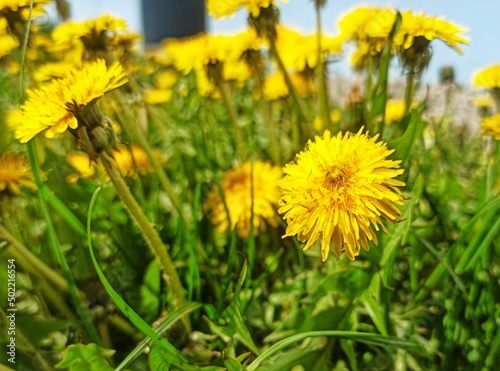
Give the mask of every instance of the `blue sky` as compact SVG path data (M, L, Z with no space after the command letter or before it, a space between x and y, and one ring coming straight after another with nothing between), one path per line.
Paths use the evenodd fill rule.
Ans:
M500 63L500 48L497 40L500 33L500 0L391 0L372 0L366 1L344 0L329 0L322 14L322 21L325 32L335 35L337 22L341 16L350 10L360 5L392 6L401 10L410 9L417 11L423 11L427 14L441 16L448 20L470 29L466 34L470 40L469 45L463 47L464 54L460 55L439 41L433 41L433 57L429 68L424 77L425 82L436 82L439 68L445 65L450 65L454 67L457 82L466 85L470 85L471 75L478 69L494 63ZM73 12L73 18L78 19L95 16L108 12L126 19L131 29L137 31L141 30L142 21L140 0L70 0ZM287 4L279 1L282 23L288 26L304 32L313 32L315 27L315 18L312 0L289 0ZM220 21L208 20L209 30L215 32L231 32L243 29L246 25L246 14L243 10L231 18ZM345 75L351 72L347 62L348 57L343 57L344 61L332 66L330 73L335 74Z

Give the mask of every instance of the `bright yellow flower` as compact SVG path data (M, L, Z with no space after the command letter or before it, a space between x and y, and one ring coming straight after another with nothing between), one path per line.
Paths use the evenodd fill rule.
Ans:
M1 58L9 54L20 45L18 40L15 37L8 33L8 25L6 19L0 17L0 58Z
M169 89L173 87L176 83L178 78L178 74L175 72L171 70L167 70L159 73L155 76L155 84L158 89Z
M200 35L182 39L169 39L164 42L164 46L176 69L184 74L188 74L192 69L199 70L211 64L222 63L237 60L245 50L241 42L240 35L220 35L198 34Z
M388 100L386 104L385 115L385 122L386 124L390 124L401 121L403 119L405 111L405 102L402 100Z
M482 95L475 96L473 102L473 103L476 107L483 108L489 108L493 107L495 103L494 102L493 98L488 94L480 94Z
M483 135L492 136L496 139L494 140L500 140L500 114L496 114L496 115L489 117L483 119L481 123L481 130Z
M314 118L313 125L312 123L314 130L318 131L324 131L325 129L325 123L322 115L318 115ZM330 111L329 117L330 116L331 123L335 124L339 122L340 122L342 114L340 110L341 109L335 108Z
M21 19L25 21L28 19L29 11L31 0L2 0L0 3L0 16L7 16L11 13L15 13L21 16ZM53 0L35 0L34 2L31 16L34 18L45 14L43 7L46 4L50 3Z
M7 189L14 194L19 194L21 191L20 186L26 187L32 189L36 189L36 185L34 183L34 178L29 164L25 157L20 155L4 153L0 155L0 192L4 191Z
M35 81L40 82L49 82L56 79L62 78L66 76L68 71L74 68L80 68L80 63L74 64L62 61L60 62L52 62L46 63L38 67L33 73L33 77Z
M284 63L287 68L293 68L297 71L303 71L307 68L314 69L318 64L317 34L304 36L300 33L282 26L277 28L277 45L278 51ZM326 61L327 55L332 54L340 54L342 50L342 46L341 39L322 35L321 45L322 49L322 63Z
M278 72L266 77L264 81L262 91L263 95L266 100L275 100L281 98L287 97L289 94L289 90L284 77L282 73ZM307 82L303 76L294 72L289 75L293 85L300 96L306 96L308 91L308 87Z
M66 179L67 182L73 184L77 182L79 178L84 179L92 179L96 174L96 167L100 167L99 174L104 174L105 170L102 165L98 165L94 162L90 160L88 154L81 152L77 152L73 153L66 154L66 159L69 164L79 173L69 175Z
M380 226L386 231L382 218L394 223L402 213L392 204L402 204L404 200L398 187L406 185L395 178L404 172L399 167L400 161L386 160L393 150L388 150L384 142L376 142L378 135L370 138L367 133L362 134L362 128L357 134L347 133L332 137L328 130L322 137L316 136L315 141L309 141L306 149L298 154L294 161L285 166L284 171L286 175L278 184L283 190L279 212L288 223L285 237L297 235L299 240L306 243L304 250L310 249L319 238L323 262L327 259L330 250L338 256L345 250L349 259L353 260L360 254L360 246L368 250L368 241L379 242L372 226L378 231Z
M92 41L97 42L101 35L107 32L122 31L127 28L126 23L123 19L113 17L108 14L106 14L97 18L83 21L81 22L73 21L69 21L61 24L52 32L52 36L55 42L61 44L67 43L72 44L84 41L88 42Z
M108 92L119 87L128 81L123 69L118 63L114 63L108 68L104 60L100 59L94 62L85 64L82 68L70 70L66 76L43 86L39 89L27 91L28 100L21 107L24 122L19 123L15 130L16 137L23 143L27 142L38 134L45 131L45 135L50 138L57 134L65 131L69 128L74 129L78 128L78 118L101 97Z
M255 18L259 16L261 8L267 8L272 5L272 6L276 6L276 3L272 0L207 0L207 11L210 16L217 18L228 17L233 15L241 8L245 7L250 14ZM287 2L287 0L282 0L283 2Z
M276 208L280 193L277 182L282 176L282 169L262 160L254 162L246 162L226 172L221 182L221 186L225 203L229 212L229 222L224 203L221 198L217 187L212 188L204 208L212 211L212 221L218 232L223 233L229 229L237 228L239 237L249 237L250 231L252 208L252 192L253 194L253 218L254 234L265 228L265 221L273 226L277 225L275 218L276 214Z
M485 68L479 71L474 75L473 80L473 86L477 88L483 88L491 90L500 88L500 64L496 64Z
M146 90L144 97L144 101L148 104L153 105L157 105L170 102L172 99L173 95L173 91L171 90L156 89L152 89L147 91Z
M423 37L430 42L435 39L440 39L461 54L462 52L458 45L468 43L468 39L461 35L463 33L467 31L467 29L440 18L434 16L430 16L423 13L415 14L411 11L406 11L402 13L402 23L401 27L398 31L396 38L403 37L404 41L403 48L408 49L412 47L418 37Z

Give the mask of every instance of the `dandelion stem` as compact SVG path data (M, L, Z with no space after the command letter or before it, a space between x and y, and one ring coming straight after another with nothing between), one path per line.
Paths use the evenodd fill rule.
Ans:
M410 111L411 106L415 87L415 73L413 69L412 69L408 72L405 93L405 106L404 117L407 116Z
M237 150L243 159L246 159L247 155L247 151L240 127L239 127L236 113L230 101L230 93L227 85L218 75L215 79L215 83L219 89L222 99L224 105L229 115L229 117L232 128Z
M167 194L182 221L186 225L188 225L186 217L184 215L180 202L175 193L169 178L153 153L153 151L147 139L140 129L133 117L126 117L123 121L124 126L128 132L139 144L143 148L152 164L163 188ZM124 112L128 112L122 95L118 91L117 98Z
M288 88L290 92L298 110L299 116L299 122L297 123L299 131L303 133L306 138L312 137L312 133L308 123L309 121L307 116L302 102L299 97L288 72L277 50L276 43L275 39L269 38L270 46L269 50L272 57L277 61L278 67L280 71L283 75ZM305 123L302 127L302 131L300 124Z
M173 305L177 308L186 302L184 290L172 260L160 237L149 221L129 189L113 161L106 153L103 153L101 158L104 166L119 196L125 205L132 218L141 230L142 234L162 269L166 277L166 281L170 288L173 296ZM189 332L191 328L189 318L184 317L183 320Z

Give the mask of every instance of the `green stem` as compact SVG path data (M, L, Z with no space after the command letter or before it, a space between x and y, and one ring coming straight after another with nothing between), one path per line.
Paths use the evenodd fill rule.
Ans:
M244 139L242 135L241 130L238 124L237 116L233 106L231 103L230 92L228 87L226 83L219 76L215 78L215 82L220 92L223 103L228 113L233 133L236 144L237 151L243 159L246 159L248 154L246 148Z
M261 112L263 117L264 125L267 131L269 144L268 143L269 153L271 158L274 163L280 165L281 163L280 146L275 134L275 127L270 108L268 103L263 97L263 79L261 74L258 69L254 69L255 80L257 85L257 88L260 93L259 104Z
M112 158L104 152L101 157L104 166L119 196L125 205L132 218L141 230L142 234L151 250L156 258L165 275L167 283L172 291L174 308L177 308L186 302L184 290L172 260L159 235L147 218L143 211L132 194L114 163ZM189 318L185 317L184 322L188 330L191 328Z
M40 169L36 152L36 144L35 140L31 140L27 145L28 149L28 155L35 181L38 188L39 204L43 218L47 224L47 230L49 241L48 245L52 255L56 260L59 265L68 285L70 297L78 315L82 321L84 327L91 341L99 345L100 340L96 330L92 322L92 318L88 310L87 306L80 297L78 289L71 273L71 270L66 260L62 250L49 212L42 193L40 190L43 185L40 175Z
M276 60L279 70L283 75L286 83L298 110L299 116L298 128L300 133L302 131L305 137L310 138L312 137L312 133L309 125L309 121L304 109L303 103L300 99L287 70L277 50L276 43L275 39L269 38L270 48L270 55ZM300 123L305 123L302 128L304 129L300 131Z
M321 41L322 41L321 9L321 5L319 1L315 1L316 14L317 36L317 45L318 61L317 78L321 112L323 119L326 128L330 128L331 124L329 103L328 90L326 80L326 75L325 64L322 59L323 54Z
M408 72L406 85L405 92L405 107L404 116L407 116L410 111L415 87L415 73L413 69Z
M151 147L147 139L140 129L133 117L126 117L122 122L128 132L139 144L143 148L152 164L163 188L167 194L182 221L186 225L188 225L187 220L183 212L180 201L178 199L171 183L168 177L155 156ZM128 112L126 105L120 92L118 90L116 96L123 112Z

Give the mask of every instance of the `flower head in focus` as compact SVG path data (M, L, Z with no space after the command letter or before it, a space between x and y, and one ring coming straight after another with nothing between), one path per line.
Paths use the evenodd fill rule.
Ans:
M378 231L380 227L387 232L382 219L395 223L402 213L393 205L403 203L401 191L397 188L406 184L394 178L403 173L399 166L400 162L386 159L394 150L388 150L385 143L376 141L379 136L369 137L367 133L362 134L362 129L356 134L349 133L332 136L327 130L322 137L316 136L315 141L309 141L306 149L298 154L294 161L285 166L284 171L286 175L278 184L283 190L278 212L283 215L288 224L284 237L297 235L299 240L306 243L304 250L310 249L319 238L321 250L322 260L326 260L331 249L337 257L344 251L349 259L353 260L360 254L360 246L368 250L368 241L378 244L377 237L372 227Z
M253 195L253 225L255 234L265 227L265 221L275 227L276 208L280 193L277 182L282 176L281 168L264 161L246 162L226 172L220 184L224 198L224 202L219 193L218 187L212 188L204 208L212 212L212 221L218 232L222 233L228 230L236 228L240 237L248 237L250 233L252 209L252 193ZM226 205L229 212L229 219L226 211Z
M26 187L35 190L36 186L34 182L34 177L32 173L30 165L25 157L21 155L8 153L4 153L0 155L0 192L7 190L14 194L20 194L21 190L20 186Z
M69 71L66 76L43 86L39 89L27 91L28 100L21 106L23 120L15 128L15 135L21 142L25 143L40 133L45 131L45 136L50 138L69 129L77 138L77 128L87 128L87 135L92 136L92 131L98 127L102 127L102 118L95 104L97 100L110 91L119 87L127 82L128 80L122 68L118 63L114 63L108 68L104 60L100 59L94 62L85 64L81 69L74 69Z

